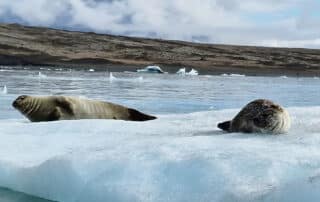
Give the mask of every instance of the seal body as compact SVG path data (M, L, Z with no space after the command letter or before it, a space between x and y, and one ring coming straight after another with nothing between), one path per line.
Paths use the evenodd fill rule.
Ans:
M144 121L156 119L156 117L142 113L137 110L120 105L108 102L93 100L67 96L33 96L21 95L12 103L13 107L19 111L31 121L33 122L48 121L65 120L88 119L112 119L134 121Z
M268 133L277 134L286 133L289 129L291 125L291 120L288 112L284 108L277 104L269 100L263 99L259 99L253 101L248 104L230 121L226 121L218 124L218 128L228 132L234 132L257 133Z

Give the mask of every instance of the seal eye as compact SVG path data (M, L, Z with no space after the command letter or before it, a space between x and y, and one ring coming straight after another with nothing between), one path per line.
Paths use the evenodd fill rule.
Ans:
M18 97L17 100L21 101L25 99L27 96L26 95L22 95Z

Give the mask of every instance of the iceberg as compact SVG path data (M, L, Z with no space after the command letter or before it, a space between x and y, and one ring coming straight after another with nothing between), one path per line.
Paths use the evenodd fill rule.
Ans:
M188 75L195 76L199 74L197 70L193 69L191 69L190 72L186 73L186 75Z
M183 75L192 75L190 76L198 75L198 71L194 69L191 69L190 72L186 72L186 68L180 68L176 73L176 74Z
M320 196L320 107L287 108L292 117L292 127L287 135L266 135L234 133L227 134L219 130L216 125L219 121L229 119L237 113L238 109L227 109L216 111L207 111L188 114L173 114L159 115L157 120L146 122L134 122L111 120L83 120L31 123L24 119L12 119L0 120L0 186L35 196L60 202L151 201L276 201L318 201Z
M138 69L137 72L142 73L165 73L159 66L147 66L146 68L142 69Z
M181 75L185 75L186 73L186 68L181 68L175 73Z

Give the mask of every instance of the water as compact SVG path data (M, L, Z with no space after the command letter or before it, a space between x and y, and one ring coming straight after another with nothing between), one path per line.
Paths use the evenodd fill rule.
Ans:
M19 71L5 68L0 73L0 86L6 86L8 94L0 94L0 186L31 195L62 202L109 201L317 201L320 196L320 135L319 78L249 77L236 75L183 77L179 75L158 75L131 73L112 73L111 81L109 72L85 72L41 69L41 74L36 70L23 70ZM157 120L142 123L110 120L90 120L64 121L45 123L30 123L11 107L11 102L20 94L47 95L74 95L120 103L157 116ZM292 117L292 128L288 134L279 136L234 133L226 134L217 129L216 123L230 118L246 103L257 98L266 98L271 99L287 107ZM18 193L5 191L13 196Z
M2 188L0 188L0 201L3 202L54 202L52 201L51 201L32 196L17 192L8 189Z
M9 106L11 101L20 94L43 95L69 95L84 96L89 98L107 100L119 103L137 108L147 112L159 114L182 113L188 113L200 111L215 110L231 108L238 108L250 101L257 98L266 98L271 99L285 106L317 106L320 102L319 91L320 79L310 78L254 77L222 76L206 76L182 77L178 75L162 74L145 74L131 73L89 72L65 71L42 71L39 77L39 71L32 71L28 70L20 71L8 70L4 72L0 72L0 86L6 86L10 94L2 96L2 100L5 104L0 106L0 110L7 113L0 113L0 119L16 118L21 117Z

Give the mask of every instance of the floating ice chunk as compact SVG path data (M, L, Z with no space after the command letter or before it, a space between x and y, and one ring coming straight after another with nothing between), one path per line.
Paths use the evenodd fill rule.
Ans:
M5 84L2 90L2 94L7 94L8 93L7 88L7 86Z
M192 75L190 76L198 75L198 71L194 69L191 69L190 72L186 72L186 68L180 68L176 73L176 74L183 75Z
M281 78L285 78L283 79L289 78L285 75L281 76L279 77Z
M221 74L221 76L225 76L234 77L245 77L245 75L241 74L229 74L223 73L225 74Z
M230 74L230 76L235 77L245 77L245 75L241 74Z
M50 71L52 69L50 68L41 67L40 70L46 70Z
M87 71L91 72L95 72L95 70L94 69L90 69Z
M189 73L188 71L186 74L187 75L195 76L199 74L197 70L193 69L191 69Z
M43 74L40 72L38 74L38 78L47 78L47 75Z
M0 72L13 72L14 70L8 68L6 69L0 69Z
M112 72L110 72L109 75L109 81L112 82L116 80L117 78L113 76Z
M186 73L186 68L180 68L176 73L176 74L185 75Z
M147 66L146 68L142 69L138 69L137 72L142 73L166 73L158 66Z

